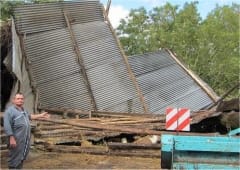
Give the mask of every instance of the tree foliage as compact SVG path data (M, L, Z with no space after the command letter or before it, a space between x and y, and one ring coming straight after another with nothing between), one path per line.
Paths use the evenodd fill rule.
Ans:
M232 6L217 6L214 10L213 9L205 19L201 18L197 10L198 2L192 2L190 3L186 3L182 9L169 3L163 6L154 8L148 12L143 8L135 9L131 11L127 19L122 19L120 24L116 31L127 55L132 55L155 51L161 48L168 48L173 50L181 60L182 60L217 92L220 96L239 81L239 4L232 4ZM236 91L235 97L239 96Z
M1 14L0 19L3 21L7 21L13 13L13 9L14 7L23 3L22 1L8 1L0 0L0 8Z
M202 57L202 61L204 58L206 62L200 61L204 63L205 67L208 71L207 75L202 67L200 71L203 78L208 80L214 88L216 88L219 93L221 93L227 89L231 88L231 82L237 82L239 79L239 18L239 14L235 11L236 5L234 5L231 7L226 6L220 7L216 7L208 16L201 26L199 41L199 52L202 56L207 55L207 57Z

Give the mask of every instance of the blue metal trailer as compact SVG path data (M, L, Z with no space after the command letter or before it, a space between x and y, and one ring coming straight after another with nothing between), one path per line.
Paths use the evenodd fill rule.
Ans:
M163 134L161 138L162 145L161 150L161 168L168 169L220 169L224 170L229 169L240 170L240 136L235 135L240 133L240 127L230 132L227 136L184 136L180 135L181 133L178 135Z

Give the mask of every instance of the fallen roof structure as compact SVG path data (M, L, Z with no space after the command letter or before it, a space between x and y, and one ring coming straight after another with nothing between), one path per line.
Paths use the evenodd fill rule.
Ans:
M154 53L132 56L128 60L123 51L102 5L98 0L83 1L37 4L31 4L25 5L15 8L12 27L13 43L13 65L12 69L19 81L16 83L14 91L22 91L26 99L26 106L28 110L35 112L39 109L57 109L75 109L85 111L99 111L133 113L149 113L164 114L166 107L187 107L194 111L196 111L213 103L218 99L215 93L189 70L169 51L162 51Z
M102 4L95 0L84 1L55 3L25 5L14 9L14 18L18 35L14 33L15 37L19 36L23 52L23 57L12 56L15 58L26 58L27 62L26 66L35 99L34 109L55 108L61 108L85 110L97 110L123 112L130 112L140 113L147 112L147 110L141 94L130 68L126 57L123 53L109 21L104 12ZM15 65L21 65L21 59L17 59L20 61Z
M190 70L185 67L176 57L171 51L165 49L157 52L153 52L140 55L130 56L129 58L129 62L138 82L144 96L146 102L149 107L149 112L159 114L165 113L166 107L181 108L188 108L192 111L197 111L206 107L215 102L218 97L209 86L205 83Z
M154 53L132 56L127 60L102 6L97 0L84 1L26 5L16 8L12 26L13 46L13 61L12 70L18 78L14 91L20 90L24 93L28 110L44 109L52 114L50 120L38 121L34 137L35 143L44 144L47 151L105 154L154 156L159 157L160 145L142 143L138 138L148 134L152 137L159 136L165 131L165 107L188 107L193 111L197 111L215 102L218 98L210 88L180 62L173 53L168 50L162 50ZM191 123L197 123L203 119L214 114L214 110L191 113ZM85 141L90 141L94 143L108 142L105 147L97 148L93 146L84 146ZM128 137L133 143L123 143L119 141ZM130 152L129 148L138 148L139 152ZM111 139L116 137L118 141L114 143ZM82 146L63 146L75 144ZM83 115L84 119L78 119ZM149 142L149 137L145 137ZM142 151L147 148L146 152Z

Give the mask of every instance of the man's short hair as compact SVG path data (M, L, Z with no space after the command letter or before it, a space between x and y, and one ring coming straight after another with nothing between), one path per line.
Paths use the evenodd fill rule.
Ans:
M23 93L19 92L18 92L13 96L16 97L16 95L23 95Z

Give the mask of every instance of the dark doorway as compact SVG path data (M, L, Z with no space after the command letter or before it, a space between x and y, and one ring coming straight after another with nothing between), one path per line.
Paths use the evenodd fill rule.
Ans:
M14 82L15 79L13 74L11 74L4 64L3 62L7 55L11 53L12 49L12 40L11 31L11 27L10 25L6 23L7 24L2 24L1 29L1 107L1 111L4 111L6 103L8 102L10 97Z

